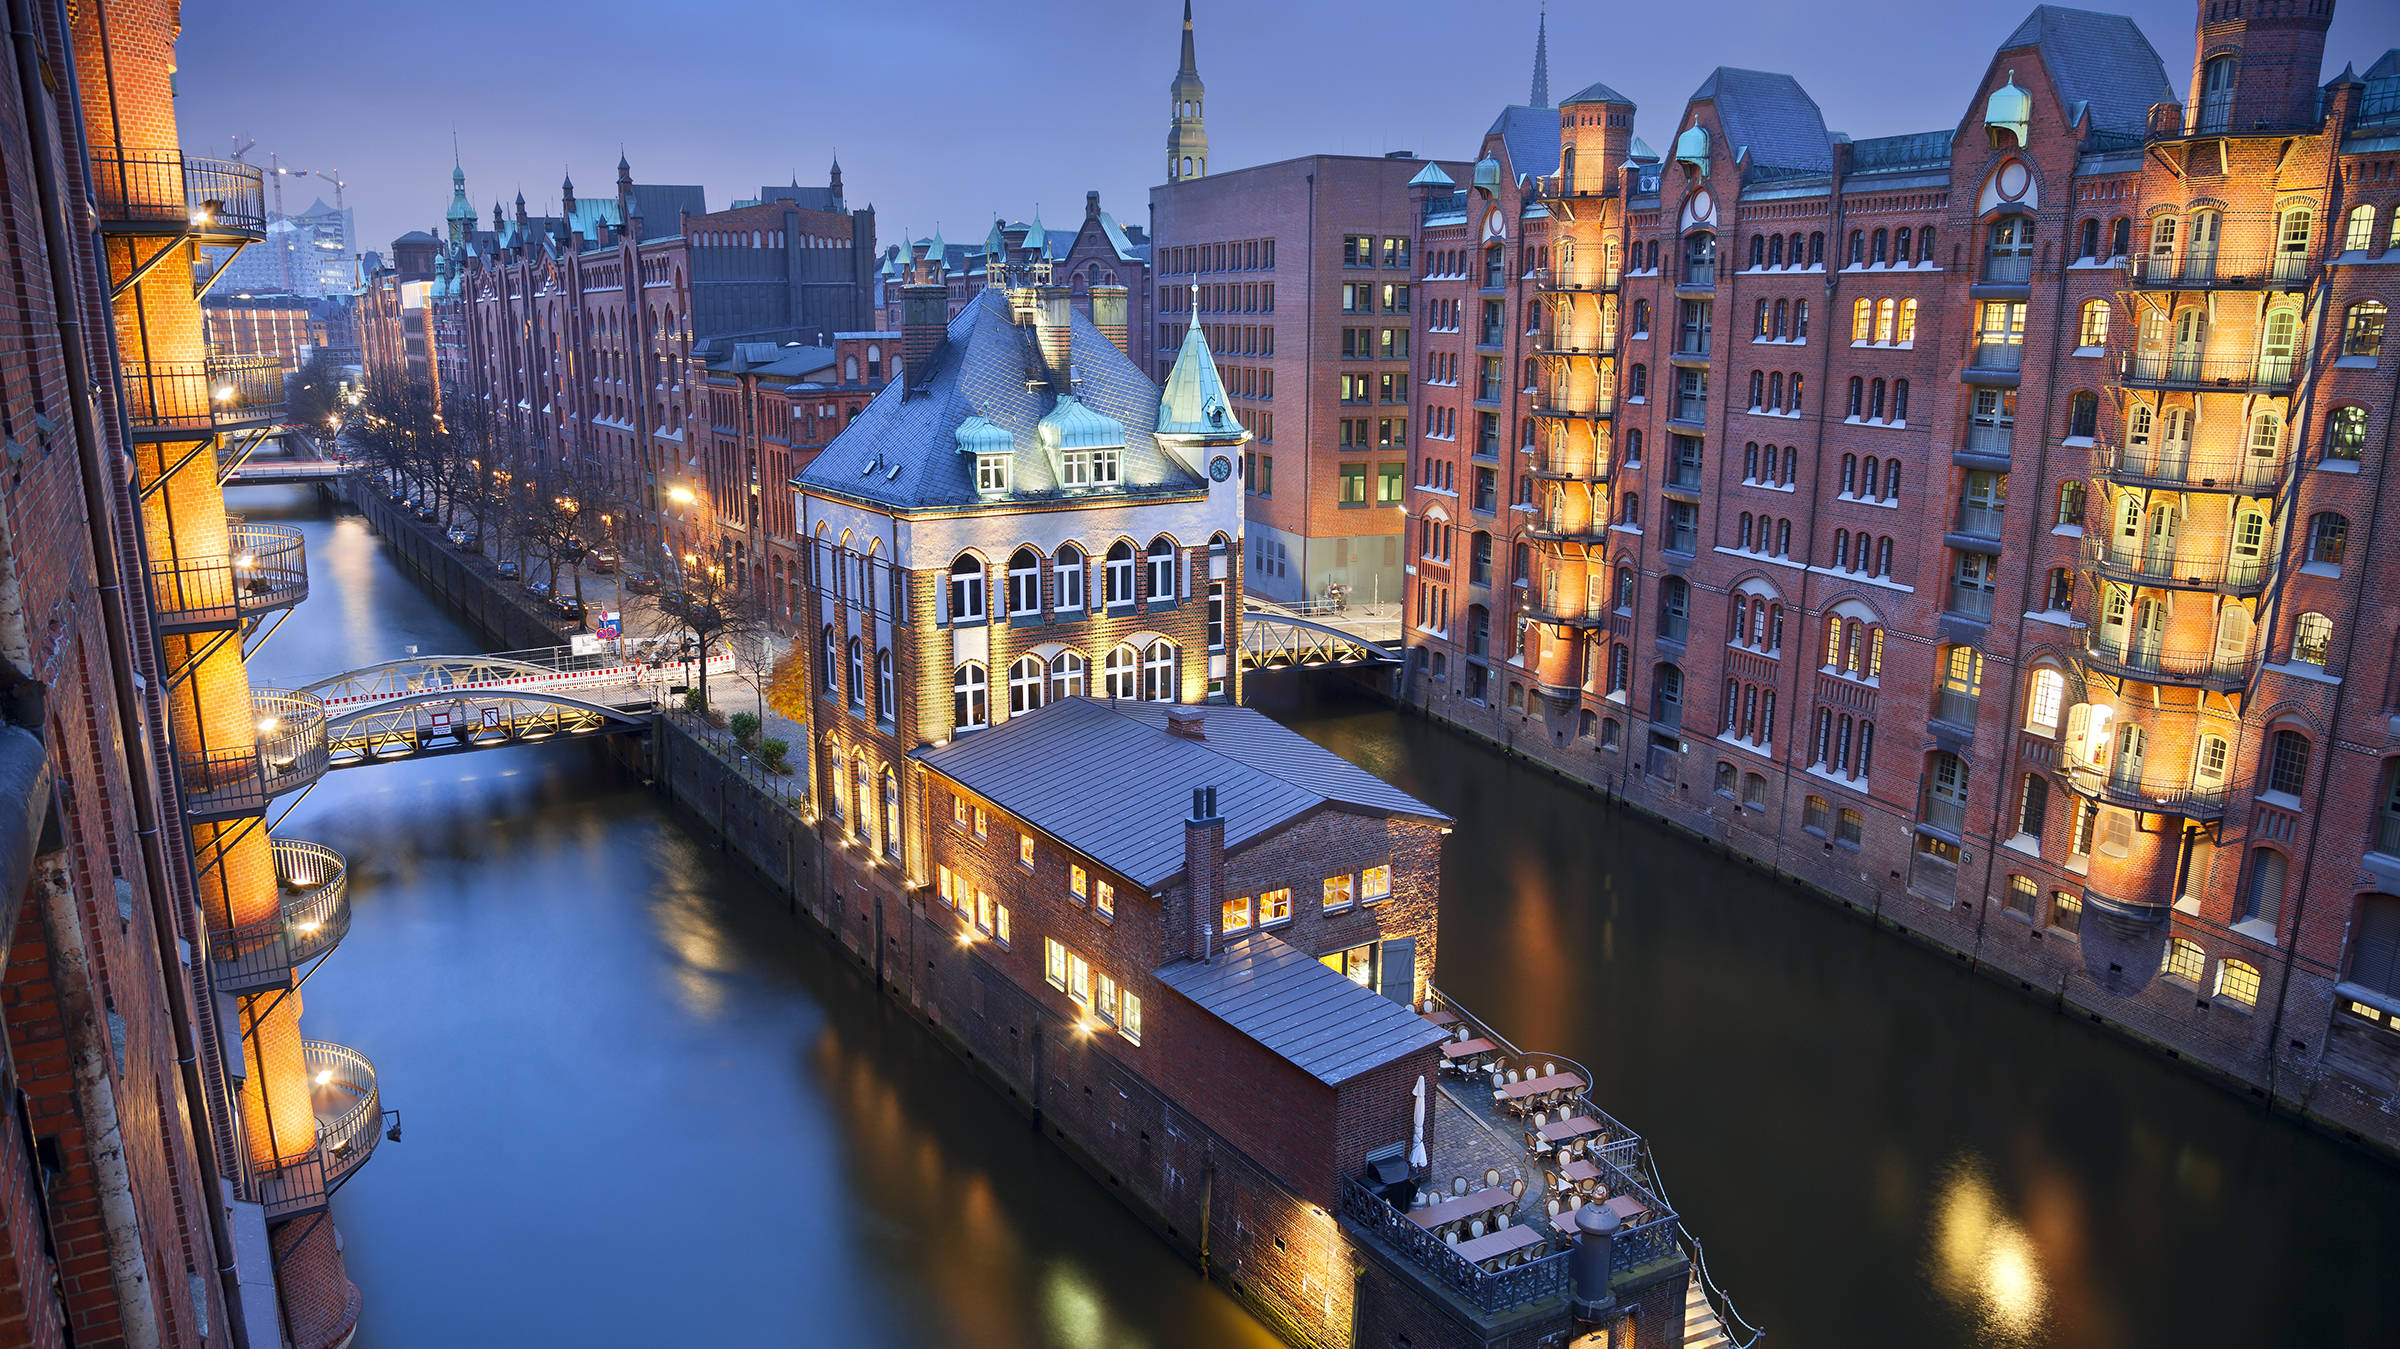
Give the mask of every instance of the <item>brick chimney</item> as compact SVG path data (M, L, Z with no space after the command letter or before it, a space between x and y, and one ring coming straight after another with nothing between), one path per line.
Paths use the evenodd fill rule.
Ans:
M1120 353L1129 355L1127 319L1128 307L1128 288L1118 285L1093 285L1089 291L1092 320L1096 328Z
M1203 708L1196 705L1175 705L1167 712L1166 729L1170 734L1196 741L1205 740Z
M1186 956L1205 961L1210 955L1225 895L1224 868L1224 823L1216 808L1215 787L1194 788L1192 814L1185 822L1185 876L1191 911Z
M901 286L901 354L906 382L911 387L921 387L930 371L932 360L945 339L948 318L946 285L911 282Z
M1045 365L1050 375L1054 392L1063 395L1073 391L1067 377L1072 364L1071 343L1072 300L1069 288L1053 285L1042 285L1035 289L1037 336Z

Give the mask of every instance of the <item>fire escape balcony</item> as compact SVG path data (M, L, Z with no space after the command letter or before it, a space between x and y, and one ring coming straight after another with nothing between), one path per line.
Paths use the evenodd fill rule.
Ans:
M2145 446L2103 446L2097 451L2102 478L2118 487L2162 489L2186 492L2212 492L2247 495L2273 494L2284 476L2285 460L2281 453L2192 456L2187 444L2156 444Z
M203 361L123 362L118 366L119 390L129 424L136 440L186 440L271 426L284 417L284 370L275 356L211 357Z
M1528 600L1525 614L1532 622L1578 628L1600 628L1608 624L1612 610L1605 599L1592 595L1579 606L1569 606L1557 599L1536 597Z
M227 556L180 560L151 572L152 608L160 632L185 633L228 628L304 601L309 589L304 537L297 527L242 523L229 526Z
M2258 655L2250 650L2222 651L2212 647L2186 648L2132 644L2118 651L2096 643L2087 648L2084 661L2089 669L2124 680L2229 693L2246 687L2261 662Z
M2086 537L2082 550L2086 564L2103 577L2130 585L2211 592L2233 596L2249 596L2261 592L2268 582L2268 569L2262 557L2194 556L2153 551L2135 544L2127 547L2111 539Z
M1587 358L1614 355L1619 347L1619 336L1614 333L1596 333L1580 335L1561 334L1545 330L1534 337L1533 350L1537 356L1555 358L1583 357Z
M315 1147L273 1168L261 1170L261 1195L269 1222L278 1221L323 1208L332 1195L373 1154L384 1128L375 1068L360 1052L328 1041L304 1040L302 1046L317 1131Z
M1609 525L1603 520L1595 517L1578 521L1560 513L1535 518L1527 533L1536 541L1596 545L1605 543Z
M2214 821L2222 818L2228 789L2225 783L2199 783L2185 777L2147 776L2067 762L2058 771L2068 788L2079 796L2141 812L2174 815L2197 821Z
M262 168L241 162L185 156L177 149L128 149L95 146L90 156L91 184L100 227L111 234L190 237L203 245L236 247L265 239L267 215Z
M218 988L238 994L286 986L291 969L330 951L348 932L351 916L347 890L346 861L339 852L318 843L277 838L271 842L281 899L276 917L211 935L212 954L218 963Z
M1611 478L1611 466L1607 456L1594 453L1578 454L1567 450L1528 446L1528 473L1538 480L1572 481L1588 483L1604 483Z
M1604 294L1616 292L1621 284L1621 273L1595 265L1556 270L1538 267L1531 274L1534 289L1537 293Z
M177 748L177 762L186 811L196 818L223 819L261 812L274 797L311 785L327 771L329 756L327 717L322 702L307 693L253 691L254 745L223 749Z
M1536 417L1567 418L1598 420L1614 419L1617 401L1613 393L1590 392L1573 394L1550 391L1538 393L1530 410Z
M2305 290L2313 269L2311 254L2270 248L2232 253L2212 248L2198 250L2173 248L2129 256L2125 261L2127 289L2137 291L2263 290L2286 291Z
M2137 353L2119 357L2119 382L2122 387L2167 392L2222 392L2285 395L2291 392L2298 378L2301 363L2294 356L2220 357L2175 354Z

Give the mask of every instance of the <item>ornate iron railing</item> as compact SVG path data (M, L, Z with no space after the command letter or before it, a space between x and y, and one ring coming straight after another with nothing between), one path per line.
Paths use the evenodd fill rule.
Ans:
M2235 594L2251 593L2263 589L2269 576L2264 556L2202 556L2153 552L2135 544L2129 547L2107 538L2087 537L2082 547L2086 563L2104 576L2129 584L2218 591Z
M1440 1285L1481 1312L1496 1313L1568 1292L1570 1250L1558 1250L1496 1272L1482 1269L1355 1177L1345 1180L1341 1203L1341 1216L1386 1245Z
M127 418L136 436L210 433L271 423L283 416L285 391L283 366L272 356L211 357L203 361L120 362L117 381Z
M2259 653L2249 649L2227 653L2213 646L2180 647L2131 645L2118 649L2096 643L2086 648L2085 663L2104 673L2151 683L2210 688L2237 688L2245 686L2260 662Z
M238 993L282 984L291 969L332 949L348 931L351 914L348 902L346 862L340 853L324 845L299 840L274 839L271 846L281 895L278 916L213 935L210 950L220 964L219 988Z
M2295 355L2262 355L2255 358L2190 356L2167 353L2136 353L2122 356L2118 363L2120 384L2165 390L2277 390L2293 385L2297 380L2301 364Z
M1616 399L1613 393L1605 395L1594 393L1575 395L1555 393L1539 394L1531 409L1533 415L1541 417L1599 418L1613 416L1616 409Z
M2070 764L2064 772L2070 789L2081 795L2135 810L2174 814L2194 819L2215 819L2222 816L2229 789L2228 783L2197 783L2184 776L2146 775Z
M187 812L204 816L239 815L261 810L271 798L313 783L328 767L327 717L321 703L308 695L273 691L253 691L254 744L247 747L178 750L177 763Z
M179 560L151 571L152 606L161 627L171 632L227 626L299 603L307 597L309 585L304 537L297 527L241 523L229 526L226 556Z
M1580 266L1570 269L1536 268L1531 274L1535 290L1539 292L1590 293L1604 293L1617 290L1621 282L1621 273L1599 266Z
M96 147L89 160L95 208L104 227L122 231L263 239L267 221L262 169L236 161L183 156L178 150L108 150Z
M2247 454L2192 456L2187 445L2154 444L2143 446L2101 445L2099 455L2102 475L2117 485L2200 491L2268 493L2281 483L2286 461L2281 453L2263 455Z
M2274 247L2230 252L2213 248L2195 249L2171 247L2130 255L2125 260L2128 285L2136 289L2242 289L2263 287L2298 288L2306 285L2314 262L2307 251L2288 251Z

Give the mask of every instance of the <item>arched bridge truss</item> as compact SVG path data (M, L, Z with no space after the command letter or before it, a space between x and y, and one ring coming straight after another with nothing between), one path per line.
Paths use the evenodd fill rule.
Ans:
M1272 610L1250 608L1243 611L1241 626L1241 661L1245 670L1400 664L1400 653L1330 625Z
M337 768L571 738L643 732L649 728L649 703L617 706L557 694L519 689L473 690L450 688L384 698L331 715L328 721L329 767Z

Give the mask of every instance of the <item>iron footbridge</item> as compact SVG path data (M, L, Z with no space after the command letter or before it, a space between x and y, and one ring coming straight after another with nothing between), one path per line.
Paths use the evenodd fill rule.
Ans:
M1400 652L1335 626L1277 608L1246 603L1241 618L1241 660L1244 670L1338 667L1400 666Z

